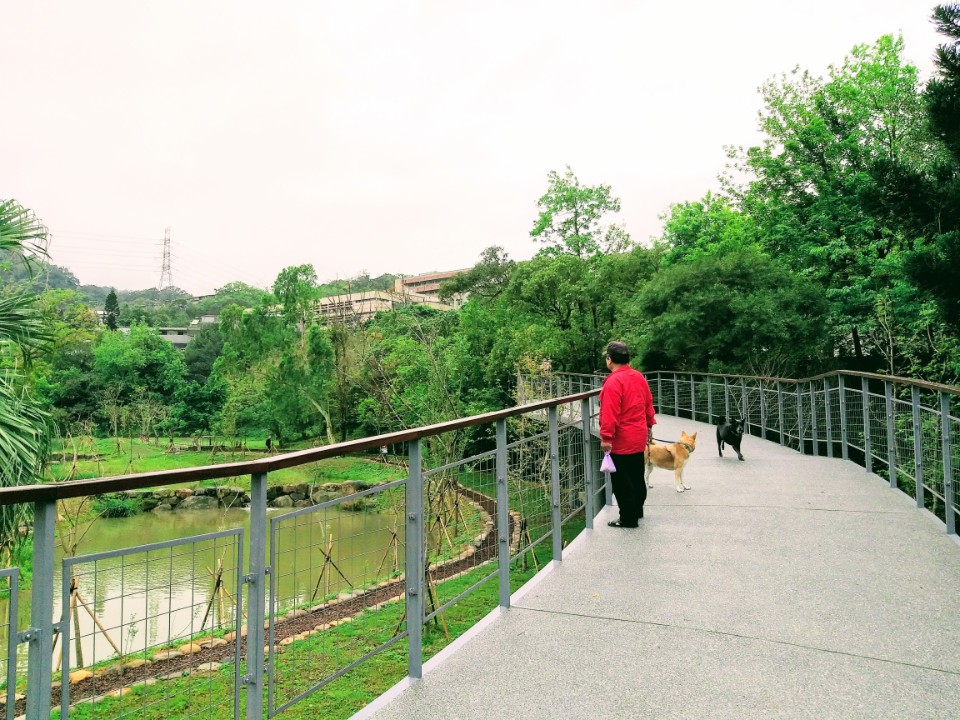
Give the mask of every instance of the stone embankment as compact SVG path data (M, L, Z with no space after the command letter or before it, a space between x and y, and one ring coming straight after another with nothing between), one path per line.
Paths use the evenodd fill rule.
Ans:
M212 510L250 507L250 494L241 487L217 486L193 488L161 488L149 490L133 490L102 495L103 498L118 498L137 501L143 512L170 512L176 510ZM268 508L296 508L307 507L365 490L373 486L367 483L352 481L340 483L281 485L269 487L267 491ZM347 510L362 510L375 508L376 500L370 496L345 503L340 507Z

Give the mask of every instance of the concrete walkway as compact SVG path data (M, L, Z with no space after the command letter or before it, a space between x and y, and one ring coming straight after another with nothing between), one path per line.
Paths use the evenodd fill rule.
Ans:
M742 464L729 450L719 459L712 426L662 416L656 436L678 438L680 429L699 431L698 446L685 475L691 491L676 494L670 472L656 470L639 530L611 529L605 525L617 512L608 508L597 521L597 529L509 610L380 712L376 720L562 718L960 718L960 548L928 514L916 510L912 501L851 462L805 456L757 438L744 438Z

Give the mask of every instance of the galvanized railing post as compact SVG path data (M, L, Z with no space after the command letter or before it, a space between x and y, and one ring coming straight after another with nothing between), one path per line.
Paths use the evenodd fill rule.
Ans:
M656 408L658 413L663 413L662 399L663 395L662 380L662 374L659 370L657 373L657 397L655 401Z
M764 382L762 379L758 381L759 385L760 418L761 424L761 431L760 435L762 439L766 440L766 427L767 421Z
M499 576L499 603L502 608L510 608L510 525L509 502L507 434L506 420L502 419L496 422L496 461L498 550Z
M424 498L422 467L421 440L417 439L410 442L408 454L409 475L406 488L405 569L406 597L406 619L408 638L408 676L413 679L422 678L422 646L423 606L422 589L424 573L425 535L423 530Z
M31 719L50 718L51 706L53 624L53 589L56 507L55 500L34 503L33 552L33 579L31 597L31 625L21 637L28 642L28 675L26 706L26 716ZM15 632L16 619L12 618L8 632Z
M674 417L680 417L679 396L679 380L678 376L675 372L673 375L674 403Z
M784 424L784 399L782 385L781 381L777 380L777 387L778 419L779 440L781 446L785 445Z
M727 377L723 377L724 389L724 396L725 418L728 419L732 419L730 413L730 396L729 381Z
M696 394L695 379L692 373L690 377L691 401L691 419L695 421L696 419Z
M843 460L849 460L848 429L845 383L844 376L839 374L838 381L838 387L841 425L841 452Z
M551 495L553 546L553 561L562 561L562 529L559 462L559 437L557 407L551 407L548 411L549 449L550 463Z
M19 577L19 572L15 571L9 578L8 620L6 688L6 720L14 720L16 700L15 696L17 664L16 660L17 650L19 644L18 631Z
M868 473L872 472L871 428L870 427L870 406L869 383L867 378L862 378L862 386L861 384L863 415L865 468Z
M710 377L708 376L706 379L708 422L712 424L715 422L713 411L712 390L712 386Z
M594 474L592 464L590 422L590 411L589 400L581 400L581 428L583 448L582 454L585 499L585 521L587 529L594 529L594 518L597 512L595 505L596 495L593 479Z
M751 421L748 402L748 393L745 378L741 378L741 389L742 411L741 416L744 421L744 429L747 434L753 434L750 430Z
M944 497L946 530L949 535L956 535L955 518L955 503L953 489L952 435L952 424L950 416L950 394L941 391L940 397L942 449L944 480Z
M819 452L818 445L819 441L818 426L818 420L816 402L816 395L813 382L809 381L809 395L811 403L811 424L812 452L813 456L819 456Z
M892 383L885 381L885 401L887 420L887 458L890 488L898 488L897 475L896 448L895 425L893 393Z
M832 411L830 397L830 384L828 378L824 378L823 385L826 433L827 445L827 455L830 459L834 457L832 416Z
M264 658L264 624L266 616L266 582L267 570L266 563L268 523L266 514L268 473L253 473L251 477L250 504L250 548L247 580L247 593L246 686L247 690L246 707L246 720L262 720L263 713L265 665ZM240 642L241 633L238 629L236 642Z
M804 434L803 423L802 392L801 385L798 381L796 392L797 413L798 429L798 436L799 452L804 455Z
M911 395L914 445L914 471L916 504L918 508L923 508L925 503L924 496L923 463L922 452L922 431L920 393L918 386L911 386Z

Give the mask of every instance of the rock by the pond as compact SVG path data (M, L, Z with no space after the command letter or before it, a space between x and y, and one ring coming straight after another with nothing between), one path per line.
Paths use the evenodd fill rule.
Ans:
M218 673L221 667L220 662L209 662L200 665L196 668L192 670L191 674L196 675L201 675L210 676Z
M165 651L161 651L153 655L153 661L163 661L181 657L181 655L178 651L174 650L169 650Z
M227 645L228 641L221 638L211 638L200 643L200 646L204 648L210 648L221 647Z
M181 655L188 655L197 653L201 652L203 648L199 645L195 643L189 643L178 648Z
M213 497L194 495L183 500L180 505L180 509L203 510L217 509L218 505L217 499Z
M76 684L93 677L93 673L84 669L80 669L82 670L77 670L69 674L69 678L70 684Z
M280 508L289 508L293 507L294 502L289 495L281 495L269 503L269 507Z
M150 661L143 659L137 659L124 664L123 668L126 670L131 670L139 668L146 665L150 665L152 663Z

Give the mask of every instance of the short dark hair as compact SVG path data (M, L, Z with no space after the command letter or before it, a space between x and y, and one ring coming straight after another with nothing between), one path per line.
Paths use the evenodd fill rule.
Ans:
M629 349L625 343L618 341L613 341L608 344L606 353L610 360L616 364L627 364L630 359Z

